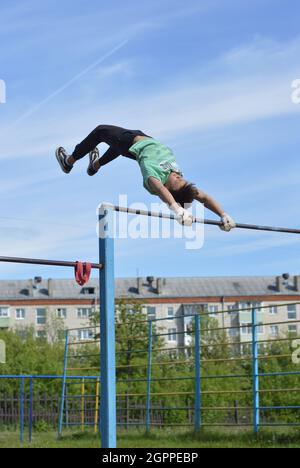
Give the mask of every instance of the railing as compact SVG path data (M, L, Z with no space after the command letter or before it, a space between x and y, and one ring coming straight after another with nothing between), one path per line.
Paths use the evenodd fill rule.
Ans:
M300 425L299 413L300 365L293 361L297 334L288 332L290 326L299 327L300 304L294 303L296 318L286 320L288 303L277 306L278 315L269 318L269 306L238 308L234 310L224 310L210 314L197 304L192 313L179 312L174 318L166 317L148 319L140 313L138 318L133 314L128 313L125 321L116 320L117 421L119 427L144 426L148 432L155 426L189 426L198 431L205 426L251 426L256 434L262 426L291 425ZM88 366L89 358L78 350L73 357L77 364L68 370L78 373L82 365L82 372L93 371L93 367ZM69 330L69 336L75 347L81 345L76 336L77 330ZM270 327L278 326L278 336L272 336ZM87 340L83 344L91 343L96 345L99 341ZM248 318L247 324L240 322Z
M288 326L300 324L298 302L295 306L296 320L283 320L287 312L287 304L277 305L278 315L271 320L267 317L269 306L254 307L216 312L212 316L199 305L190 313L180 312L173 317L165 317L149 320L140 312L123 314L123 320L116 319L117 427L127 429L143 426L148 433L152 428L177 427L193 428L197 433L203 427L252 427L256 434L261 427L300 426L300 365L296 357L300 355L294 346L299 335L288 333ZM78 430L87 427L98 430L101 387L97 373L99 356L99 326L69 330L68 337L71 348L69 374L65 376L67 382L65 400L64 426ZM34 392L36 379L54 379L61 385L63 376L0 376L0 390L3 379L15 379L14 404L11 408L15 423L17 404L21 437L24 441L24 430L28 425L29 436L31 440L33 423L44 415L45 421L49 418L48 412L52 413L56 424L58 420L58 389L42 401ZM8 413L3 412L4 406L9 407L7 399L0 391L0 426L9 420ZM78 332L84 330L87 337L89 329L94 332L89 339L78 340ZM272 338L268 327L278 325L278 336ZM240 323L239 318L247 315L251 316L251 324ZM245 341L241 332L250 331ZM225 326L220 326L220 322L224 322ZM232 319L235 323L230 325Z

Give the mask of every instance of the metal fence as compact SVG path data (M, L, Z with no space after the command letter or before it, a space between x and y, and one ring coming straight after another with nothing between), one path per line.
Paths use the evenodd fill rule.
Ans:
M189 426L198 431L205 426L252 426L255 433L263 426L300 426L299 376L300 370L297 359L293 362L294 345L297 344L297 327L300 322L297 318L297 304L283 304L277 307L278 316L287 313L287 308L295 307L296 318L288 320L265 319L271 307L267 306L233 309L209 314L205 311L169 318L154 319L143 322L147 329L147 338L145 333L145 347L140 349L120 349L117 353L117 367L118 397L129 398L134 407L129 410L136 414L135 406L138 401L141 405L140 411L144 411L144 417L141 423L148 431L154 426ZM135 322L117 324L117 329L135 326ZM164 413L159 424L154 420L160 404L160 413ZM130 351L130 362L124 365L124 357ZM174 319L177 324L176 329L169 328L168 323L174 323ZM131 418L130 424L137 425L136 415ZM144 353L145 358L142 363L137 362ZM169 345L176 336L176 345ZM120 391L120 387L126 388L126 392ZM292 333L290 327L296 327ZM142 391L134 389L138 386ZM123 409L119 405L118 412Z
M151 428L180 427L200 431L202 427L239 427L252 428L256 434L260 427L300 426L300 374L298 328L300 321L298 317L298 303L277 305L276 313L268 306L237 307L233 309L210 313L200 305L190 305L190 314L185 310L173 317L150 318L129 308L121 321L117 312L116 330L117 420L119 429L144 428L150 432ZM29 437L31 441L33 427L43 421L57 430L59 407L63 410L63 426L83 430L88 427L98 431L101 403L101 385L99 375L93 375L99 361L99 327L80 328L80 340L77 329L68 331L68 343L73 344L67 374L63 376L0 376L0 426L7 426L18 422L20 426L21 440L24 440L24 428L28 427ZM58 382L46 393L35 391L36 380L43 381L50 380ZM16 391L8 395L1 391L1 383L5 380L14 381ZM60 389L64 378L66 383L63 407L61 406Z

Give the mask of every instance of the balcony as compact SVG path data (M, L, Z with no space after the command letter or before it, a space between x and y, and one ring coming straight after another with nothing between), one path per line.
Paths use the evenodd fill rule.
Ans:
M9 328L9 323L10 321L8 317L6 317L2 318L4 317L0 318L0 329L4 329Z

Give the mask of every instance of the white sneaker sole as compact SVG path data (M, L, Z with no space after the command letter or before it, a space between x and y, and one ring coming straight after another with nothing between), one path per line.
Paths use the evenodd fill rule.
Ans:
M55 153L56 155L57 162L58 162L61 168L64 173L68 174L71 171L67 171L65 167L62 162L61 151L62 147L58 147L60 148L57 148Z

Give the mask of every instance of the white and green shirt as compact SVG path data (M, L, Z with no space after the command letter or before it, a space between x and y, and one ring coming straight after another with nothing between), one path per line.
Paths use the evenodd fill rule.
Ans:
M148 182L149 178L153 177L159 180L164 185L172 171L181 174L181 172L176 162L173 152L168 148L155 139L147 138L136 143L129 148L129 152L135 155L139 164L143 178L144 186L151 194L155 194L151 189Z

